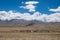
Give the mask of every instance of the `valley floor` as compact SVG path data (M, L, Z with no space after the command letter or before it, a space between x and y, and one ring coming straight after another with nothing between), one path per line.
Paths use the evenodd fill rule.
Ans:
M54 30L50 29L52 30L48 30L48 28L46 29L42 28L30 27L0 27L0 40L60 40L60 31L58 30L59 31Z

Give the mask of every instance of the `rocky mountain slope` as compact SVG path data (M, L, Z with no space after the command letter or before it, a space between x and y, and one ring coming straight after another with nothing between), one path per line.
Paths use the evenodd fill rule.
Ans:
M25 20L18 20L14 19L9 21L8 20L2 21L0 19L0 27L4 27L7 26L5 27L10 26L31 26L42 27L40 26L47 27L47 26L50 27L48 26L55 27L53 26L57 27L60 27L60 23L58 22L51 22L47 23L49 22L44 22L33 20L29 21Z

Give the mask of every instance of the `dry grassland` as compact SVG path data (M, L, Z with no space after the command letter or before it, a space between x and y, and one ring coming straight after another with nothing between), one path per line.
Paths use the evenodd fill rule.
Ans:
M35 27L0 27L0 40L60 40L60 31L57 31L54 29L55 30L51 29L51 30L47 28L43 28Z

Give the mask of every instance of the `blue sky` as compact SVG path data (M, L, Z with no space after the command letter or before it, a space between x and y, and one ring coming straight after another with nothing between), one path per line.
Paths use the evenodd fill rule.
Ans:
M3 21L8 20L17 19L21 20L19 19L30 20L35 20L45 22L60 22L60 0L0 0L0 20L5 20Z
M54 8L58 8L56 7L60 6L60 0L0 0L0 11L6 11L13 10L19 12L28 12L28 10L20 8L18 7L26 4L22 4L22 2L33 1L38 1L40 3L36 4L37 8L36 6L36 11L38 11L42 13L43 15L43 13L47 14L51 14L53 12L49 11L49 9Z

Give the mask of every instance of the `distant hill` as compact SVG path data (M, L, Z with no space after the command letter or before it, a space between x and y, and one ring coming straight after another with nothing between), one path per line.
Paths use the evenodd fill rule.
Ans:
M50 23L46 22L43 22L35 20L28 21L26 20L21 20L23 19L20 20L15 19L8 21L9 20L1 21L0 19L0 27L11 26L38 26L36 27L45 26L43 27L48 26L53 26L60 27L60 23L56 22L48 22Z

